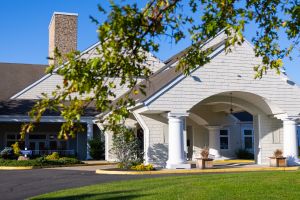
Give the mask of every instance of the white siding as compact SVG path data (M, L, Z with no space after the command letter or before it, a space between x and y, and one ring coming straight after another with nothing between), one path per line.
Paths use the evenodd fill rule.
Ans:
M198 103L206 98L219 93L230 91L242 91L256 94L266 99L281 108L285 112L290 115L297 115L300 111L300 88L296 85L290 85L283 79L287 78L283 75L277 75L274 71L270 71L260 80L254 78L253 66L260 63L258 58L255 57L252 48L247 42L242 45L235 48L231 53L225 54L224 51L211 60L211 62L193 72L191 75L186 77L172 88L168 90L153 101L149 105L150 110L159 110L179 112L184 112L188 110Z
M277 149L283 149L283 124L281 120L271 118L265 115L260 115L259 117L257 116L254 117L254 121L255 143L255 152L259 153L260 157L259 160L261 160L261 164L268 164L269 162L269 157L273 156L274 151ZM259 138L260 140L260 146L258 146L259 144ZM260 122L258 122L258 121L260 117ZM259 133L260 130L260 135Z
M159 115L141 115L146 124L149 129L150 133L149 134L149 141L145 140L147 142L149 142L148 155L147 155L149 159L148 162L151 163L155 164L157 166L164 166L166 161L167 161L168 155L168 123L167 119Z

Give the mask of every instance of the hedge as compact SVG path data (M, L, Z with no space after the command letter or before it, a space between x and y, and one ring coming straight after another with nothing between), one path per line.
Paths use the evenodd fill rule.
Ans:
M40 166L38 167L47 166L53 166L58 165L56 166L63 165L82 164L82 162L75 158L73 158L63 157L56 160L49 160L43 157L39 157L41 158L38 158L30 160L16 160L0 159L0 166Z

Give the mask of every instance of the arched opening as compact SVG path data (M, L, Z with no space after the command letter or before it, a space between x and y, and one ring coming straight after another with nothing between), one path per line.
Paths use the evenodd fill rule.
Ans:
M238 91L229 91L213 95L201 101L192 107L189 111L190 114L186 121L187 149L187 157L190 161L200 156L201 150L205 147L209 147L212 155L213 153L216 159L246 158L250 159L252 154L257 163L261 163L261 154L260 150L261 146L260 141L265 137L271 138L273 143L282 143L281 135L282 122L275 117L275 116L285 114L271 102L255 94ZM262 134L261 126L260 124L262 119L271 126L264 130L266 133ZM196 117L202 119L202 122L196 121ZM268 135L271 131L272 136Z

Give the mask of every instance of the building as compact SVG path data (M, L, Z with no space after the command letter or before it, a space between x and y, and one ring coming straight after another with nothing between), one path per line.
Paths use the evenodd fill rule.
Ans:
M95 122L95 116L99 114L91 107L86 110L85 115L81 117L81 122L87 129L82 133L78 133L76 137L66 140L57 138L60 127L64 121L62 117L57 113L53 112L46 112L33 132L27 135L24 142L20 141L20 135L19 135L21 124L30 120L28 113L31 109L35 101L41 98L41 94L45 93L51 96L52 91L56 90L56 86L63 83L62 77L54 73L45 75L44 72L47 66L43 65L14 64L8 63L0 63L0 72L10 75L1 80L0 89L0 97L2 101L0 103L0 150L18 141L22 149L26 147L36 155L47 154L53 152L58 152L64 155L75 155L80 159L90 159L88 152L88 140L97 137L101 137L100 130ZM49 56L55 60L49 60L49 64L53 64L57 65L57 61L53 52L55 48L58 48L62 54L68 53L69 51L77 49L77 20L78 14L70 13L55 12L50 21L49 28ZM82 52L81 57L86 58L92 58L98 56L96 48L100 45L96 43ZM163 63L149 53L149 67L154 71L158 68L162 67ZM120 95L127 91L127 87L117 89L117 93Z
M92 106L86 110L86 115L81 117L81 122L87 129L82 133L78 133L76 137L68 140L60 139L57 137L61 124L65 121L55 112L46 112L37 126L32 133L26 135L25 141L20 141L20 128L22 124L30 120L28 114L36 100L40 98L42 92L55 88L60 82L56 82L62 80L54 75L45 75L46 65L15 64L9 63L0 63L0 70L2 77L0 87L0 150L11 145L17 141L22 149L26 147L33 152L34 155L39 155L48 154L52 152L58 152L62 155L74 155L81 159L90 159L87 149L88 147L87 141L93 137L100 137L100 130L93 121L96 113ZM59 48L62 53L66 53L77 48L77 14L67 13L53 13L49 27L49 56L53 56L53 51L55 47ZM44 88L39 93L31 90L36 84ZM49 86L47 81L50 77L55 79ZM50 64L55 61L50 59Z
M297 125L300 121L300 88L283 73L278 76L274 71L270 71L261 79L254 79L253 65L260 64L260 59L255 56L252 45L246 40L241 46L237 46L228 54L224 52L226 36L222 30L216 37L203 42L203 48L210 47L214 49L210 56L211 62L193 70L189 76L185 76L175 68L179 58L185 55L185 51L180 52L164 62L148 53L149 67L154 73L145 83L143 79L139 80L147 85L146 96L140 94L133 96L137 103L135 107L131 109L132 114L126 125L135 129L137 134L144 140L145 163L152 163L158 166L170 168L191 168L187 161L199 158L201 149L208 147L212 155L217 159L236 158L235 152L239 149L244 149L253 153L257 164L267 164L269 158L276 149L282 149L287 157L289 165L298 165ZM67 142L61 141L52 142L59 125L64 121L54 113L49 113L44 117L36 135L32 136L25 145L38 150L43 149L43 146L50 148L64 147L64 149L76 151L80 158L89 158L87 152L87 140L100 134L94 119L97 114L92 111L87 115L83 117L81 122L87 125L87 132L79 135L73 140ZM21 114L13 109L19 107L9 105L17 102L24 106L29 105L31 101L39 98L42 92L49 94L55 89L56 85L62 83L62 78L56 74L47 74L10 96L10 100L1 108L0 112L5 113L11 123L18 123L28 120L23 113ZM53 49L53 46L61 46L67 50L76 48L76 41L77 15L68 13L54 13L49 28L49 49ZM116 160L109 150L112 146L112 133L105 132L106 161ZM82 56L91 57L98 56L95 49L99 44L95 44L83 52ZM6 131L6 143L15 141L18 136L10 133L17 133L17 131ZM118 88L117 92L118 96L122 95L127 92L125 88ZM68 28L60 28L65 21ZM61 34L60 30L68 33ZM69 38L64 38L70 33Z

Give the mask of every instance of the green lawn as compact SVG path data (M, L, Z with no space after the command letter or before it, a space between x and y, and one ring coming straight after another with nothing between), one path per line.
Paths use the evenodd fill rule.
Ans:
M141 180L123 181L106 184L102 184L66 190L59 191L32 198L33 199L53 200L57 199L112 199L168 199L172 200L177 199L196 199L215 200L220 199L237 200L257 200L270 199L274 200L293 199L300 199L300 171L294 172L256 172L229 174L192 175L145 179Z

